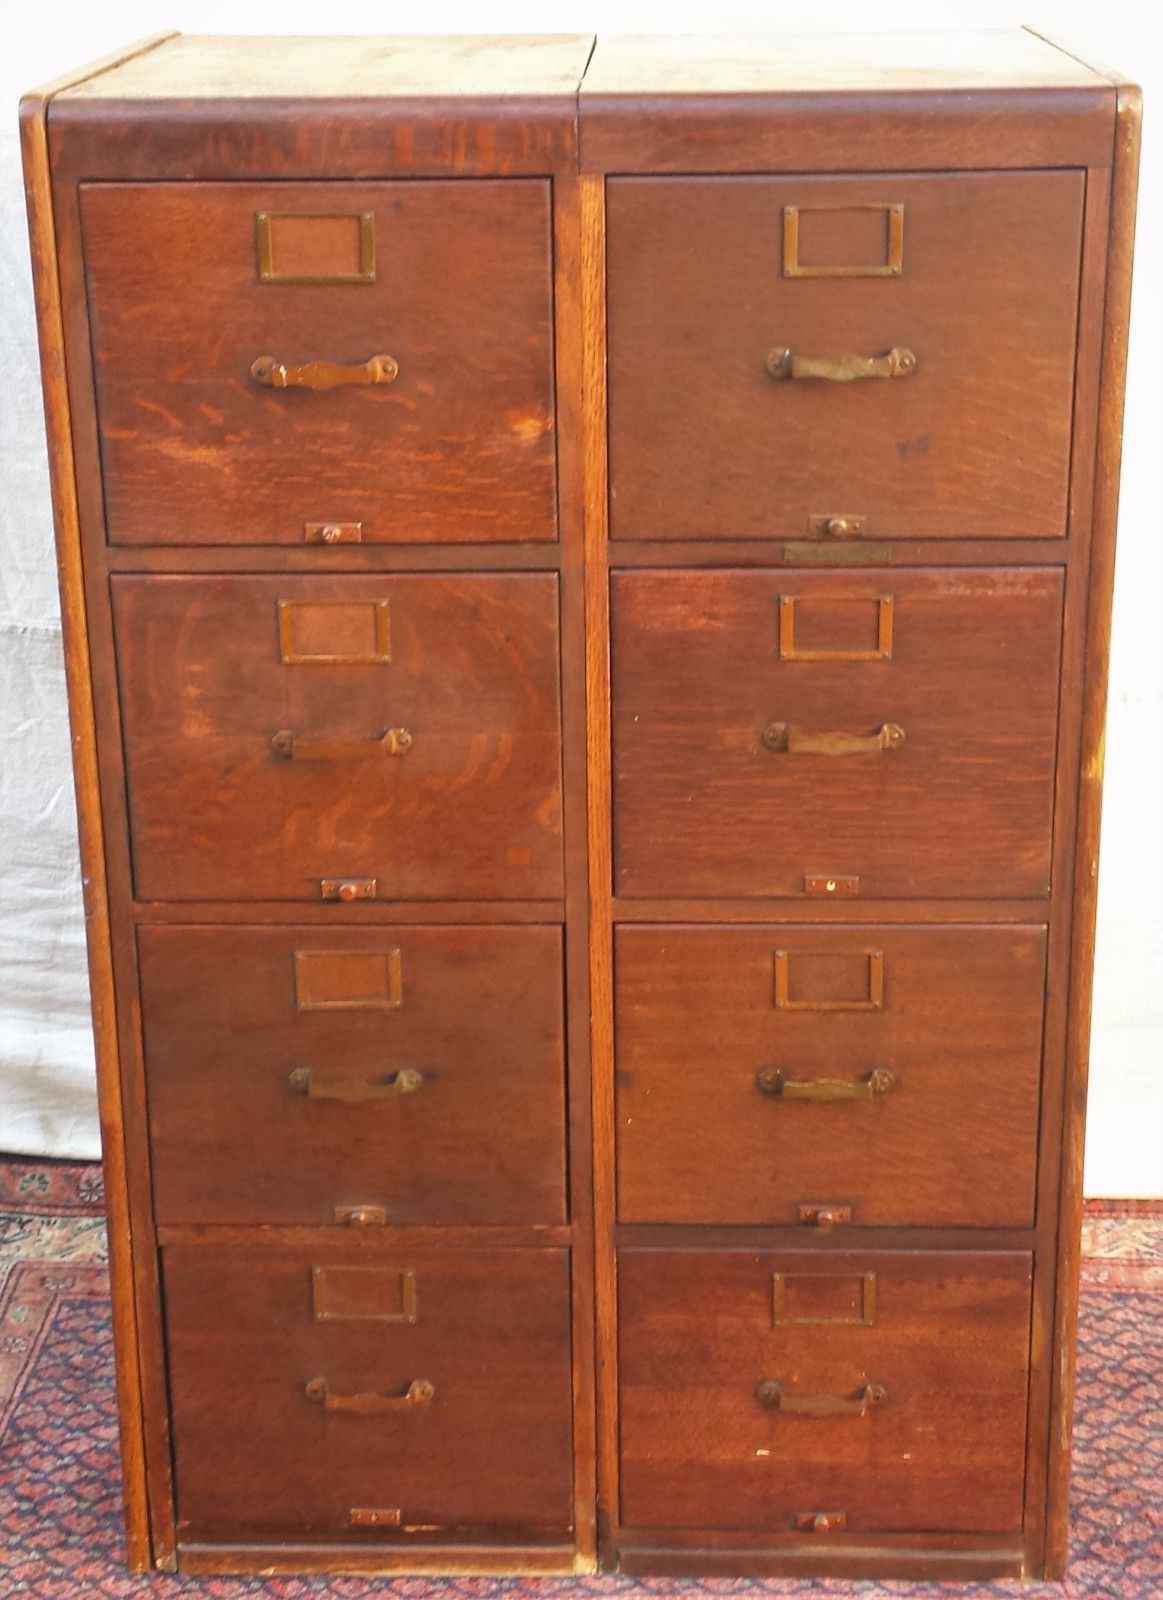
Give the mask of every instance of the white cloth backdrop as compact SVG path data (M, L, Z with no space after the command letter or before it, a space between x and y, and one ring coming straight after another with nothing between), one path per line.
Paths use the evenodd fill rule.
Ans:
M47 0L18 5L0 0L0 400L4 444L0 468L0 1150L91 1157L98 1145L62 666L25 226L15 132L17 92L147 34L174 27L193 32L383 32L415 22L381 0L333 0L322 15L311 0ZM1163 194L1163 86L1155 7L1118 0L944 0L939 7L911 0L882 0L871 22L866 1L816 0L809 26L842 31L1015 26L1023 22L1076 40L1085 52L1140 76L1147 102L1115 618L1087 1161L1089 1194L1163 1195L1163 650L1160 646L1160 598L1163 594L1163 504L1157 488L1163 331ZM470 0L430 0L420 25L435 31L705 31L804 30L800 0L669 0L665 6L632 0L492 1L486 23Z

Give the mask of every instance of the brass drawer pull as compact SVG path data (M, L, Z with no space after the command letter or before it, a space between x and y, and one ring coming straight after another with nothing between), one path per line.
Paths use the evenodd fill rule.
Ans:
M861 1417L887 1400L887 1391L883 1385L874 1382L866 1385L857 1397L819 1396L792 1396L785 1393L779 1380L765 1379L760 1381L755 1390L756 1399L763 1405L786 1415L825 1417Z
M385 1395L372 1392L360 1392L349 1394L339 1394L332 1391L325 1377L316 1377L305 1383L304 1392L308 1398L323 1405L326 1411L368 1415L379 1415L411 1410L431 1403L435 1395L435 1386L431 1381L421 1378L412 1381L402 1395Z
M917 369L917 356L906 347L893 347L882 356L866 357L846 354L835 357L812 357L796 355L788 348L776 348L769 353L766 363L767 370L772 377L783 380L817 379L843 383L867 379L881 379L905 377Z
M325 391L340 387L386 385L394 381L399 371L398 362L389 355L374 355L362 364L346 365L325 360L309 362L299 366L289 366L270 356L258 356L251 365L249 375L257 385L278 389L297 387L317 391Z
M355 1102L396 1098L417 1092L423 1083L423 1074L415 1068L403 1068L379 1079L341 1078L318 1080L310 1068L299 1067L291 1070L287 1077L288 1088L294 1093L316 1100Z
M270 747L274 755L284 760L317 761L336 761L359 760L382 757L403 756L411 747L414 739L407 728L388 728L381 736L367 740L311 739L287 729L279 730L271 736Z
M905 742L905 730L896 723L886 723L871 735L860 735L841 730L810 732L782 722L771 722L763 728L760 737L764 746L774 753L807 754L834 757L868 754L897 749Z
M853 1080L820 1079L816 1080L789 1080L780 1066L763 1066L756 1074L756 1081L761 1091L770 1097L801 1101L824 1102L867 1100L890 1093L897 1085L896 1075L888 1069L880 1068L872 1070L861 1079Z

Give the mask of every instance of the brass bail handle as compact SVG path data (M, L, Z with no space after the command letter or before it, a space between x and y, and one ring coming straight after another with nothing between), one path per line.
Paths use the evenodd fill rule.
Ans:
M760 1404L786 1415L818 1417L863 1417L887 1400L887 1389L881 1384L873 1382L866 1384L857 1397L833 1396L798 1396L788 1395L779 1381L774 1379L763 1379L756 1385L755 1396Z
M905 741L905 731L899 724L886 723L870 735L853 734L844 730L807 731L782 722L771 722L762 729L759 739L767 749L778 754L808 754L832 757L869 754L898 749Z
M261 386L278 389L301 388L316 391L325 391L342 387L365 387L391 384L400 372L398 362L390 355L381 354L369 357L364 363L349 365L323 360L318 360L295 366L289 365L270 355L259 356L252 362L249 373L251 380Z
M863 380L907 377L917 369L917 357L913 351L905 347L893 347L881 356L866 357L845 353L834 357L815 357L798 355L786 347L771 350L766 360L766 369L772 377L781 380L821 380L844 383Z
M769 1065L760 1068L756 1074L756 1081L762 1093L773 1098L810 1102L832 1102L868 1100L889 1094L898 1085L896 1075L888 1069L878 1067L857 1080L818 1079L814 1080L792 1080L787 1078L783 1068Z
M374 1392L336 1393L330 1387L325 1377L315 1377L303 1385L306 1398L321 1404L326 1411L366 1415L381 1415L408 1411L431 1404L435 1396L435 1386L430 1380L422 1378L413 1380L402 1394L386 1395Z
M341 1077L326 1079L318 1079L311 1068L299 1067L291 1070L287 1076L287 1084L290 1091L310 1099L345 1102L361 1102L397 1098L416 1093L423 1084L423 1074L419 1069L407 1067L378 1078Z
M413 736L406 727L388 728L382 735L366 740L318 739L308 738L289 729L278 730L270 738L269 744L273 755L282 760L315 761L344 761L403 756L413 745Z

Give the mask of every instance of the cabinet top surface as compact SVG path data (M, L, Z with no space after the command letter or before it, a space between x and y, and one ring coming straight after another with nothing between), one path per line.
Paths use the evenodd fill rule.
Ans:
M1029 31L1010 29L948 33L608 36L595 43L590 35L396 36L297 36L269 37L179 35L62 90L58 98L72 100L307 99L533 99L586 97L733 96L794 94L1097 88L1107 81L1101 74Z
M63 91L58 98L77 99L377 99L574 98L594 44L591 35L299 36L221 36L177 35Z

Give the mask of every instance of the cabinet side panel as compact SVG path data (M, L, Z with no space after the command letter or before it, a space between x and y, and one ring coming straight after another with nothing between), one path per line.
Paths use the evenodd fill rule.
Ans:
M121 1087L103 831L71 420L66 381L64 330L47 137L48 106L54 92L171 38L162 34L23 100L19 113L43 389L70 717L105 1180L128 1564L137 1572L150 1569L152 1562L143 1437L143 1411Z
M1082 736L1076 833L1073 931L1070 960L1065 1101L1059 1205L1059 1244L1053 1344L1053 1394L1048 1493L1046 1576L1061 1579L1065 1570L1068 1529L1068 1498L1073 1400L1085 1123L1106 707L1125 378L1141 121L1141 92L1132 85L1121 85L1118 90L1100 389L1082 709Z

